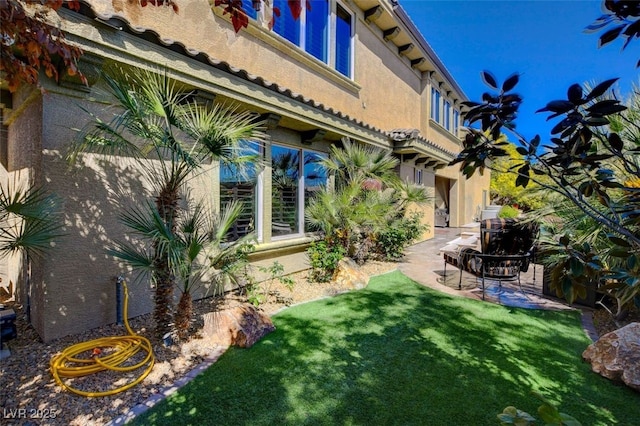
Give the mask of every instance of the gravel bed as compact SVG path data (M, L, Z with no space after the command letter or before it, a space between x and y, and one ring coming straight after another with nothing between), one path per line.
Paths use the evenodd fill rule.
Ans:
M232 293L223 298L210 298L194 302L195 312L191 340L166 346L152 335L153 320L150 314L130 319L129 323L133 331L151 340L156 361L151 373L139 384L128 390L111 396L90 398L79 396L63 389L55 383L49 368L51 358L66 348L77 343L108 336L127 335L124 326L113 324L56 340L46 344L41 342L35 330L26 323L22 307L18 305L7 303L17 313L18 338L7 343L12 355L0 361L0 406L3 411L1 425L102 425L126 413L134 406L163 391L199 364L216 349L201 338L202 315L220 308L245 302L246 298L242 294ZM259 307L270 315L290 305L333 295L343 291L332 283L308 283L306 271L291 275L295 283L292 291L276 281L269 288L269 299ZM109 389L128 382L130 378L138 377L142 370L137 370L131 373L104 372L80 379L74 379L73 386L87 391ZM395 263L369 262L362 267L363 271L371 276L391 271L397 267Z

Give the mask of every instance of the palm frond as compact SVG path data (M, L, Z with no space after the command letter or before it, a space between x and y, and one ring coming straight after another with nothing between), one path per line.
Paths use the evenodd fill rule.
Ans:
M27 189L13 188L9 184L0 188L0 255L4 256L8 254L23 251L30 256L42 256L54 240L65 235L62 231L63 223L60 212L60 201L56 196L46 193L43 188L31 188Z
M238 158L240 149L239 145L241 141L263 142L266 138L262 122L256 122L254 115L246 111L242 111L219 104L206 108L193 102L181 110L181 115L178 124L179 128L190 136L201 149L200 154L213 159L232 163Z
M154 264L154 257L153 253L148 252L143 248L137 247L130 243L120 241L116 241L113 248L106 249L107 254L116 257L135 270L150 274L153 270Z
M387 151L374 147L351 142L348 138L344 138L342 141L343 148L339 148L335 145L331 147L330 156L320 162L328 171L336 176L338 186L347 185L352 182L361 183L364 179L371 178L379 180L386 186L394 186L398 184L399 180L395 173L395 169L400 162L393 156L391 151Z

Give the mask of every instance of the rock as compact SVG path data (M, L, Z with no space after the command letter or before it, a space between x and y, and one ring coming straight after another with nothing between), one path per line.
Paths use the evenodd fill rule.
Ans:
M339 261L338 265L334 273L333 280L340 289L360 289L366 287L369 280L369 276L361 270L361 268L351 259L345 257Z
M252 305L246 304L219 311L208 313L204 315L203 337L210 342L223 346L230 346L232 345L245 348L249 348L264 336L275 330L273 323L267 315L260 311Z
M606 334L597 341L589 346L582 355L585 360L591 363L592 370L611 380L621 381L636 391L640 391L640 322L634 322L612 332Z

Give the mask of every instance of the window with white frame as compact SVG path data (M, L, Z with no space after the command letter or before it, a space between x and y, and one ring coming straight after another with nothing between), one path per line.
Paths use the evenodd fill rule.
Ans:
M439 123L441 115L440 110L441 97L440 92L436 88L432 87L431 92L431 111L430 115L431 119Z
M435 87L431 87L431 105L430 118L442 126L452 134L457 135L460 124L460 112L452 106L452 104L450 100L443 97L440 91Z
M335 45L335 69L344 75L350 77L352 76L353 46L353 16L344 8L340 4L336 4Z
M448 131L452 131L451 122L451 105L449 101L445 99L444 103L443 114L443 125Z
M262 239L261 218L261 210L262 190L261 169L256 162L241 168L233 164L220 163L220 193L221 213L225 212L231 202L239 202L242 206L242 212L229 231L227 240L234 241L253 232L260 241ZM261 155L263 151L261 146L255 142L241 142L241 156Z
M414 183L420 185L423 183L423 169L421 168L414 168Z
M280 16L275 19L273 31L347 77L352 77L354 19L352 14L335 0L302 0L302 11L299 19L295 20L288 7L288 0L273 0L273 7L280 9Z
M454 135L458 135L459 128L460 124L460 113L459 111L454 109L453 114L453 131Z
M272 218L271 229L274 238L301 234L303 230L309 230L304 223L304 208L312 197L326 184L327 178L326 170L318 163L325 155L310 151L273 144L271 149L272 179L272 209L271 214Z

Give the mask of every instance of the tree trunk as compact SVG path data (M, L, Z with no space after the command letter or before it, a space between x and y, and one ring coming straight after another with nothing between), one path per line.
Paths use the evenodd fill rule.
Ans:
M154 270L153 274L156 287L154 301L155 305L154 309L155 331L156 336L161 340L170 330L170 325L172 321L174 280L170 271L166 256L160 255L156 249L156 258L154 262Z
M170 268L166 252L160 249L158 244L154 244L155 248L154 273L156 288L154 302L155 302L154 317L156 324L156 336L161 339L169 332L173 314L173 294L175 281L175 277ZM156 206L166 226L173 233L175 233L175 223L177 212L177 208L179 197L177 187L176 189L164 187L156 199Z
M177 307L175 318L175 326L179 340L186 340L189 336L189 328L191 323L193 312L193 306L191 294L187 292L183 292Z

